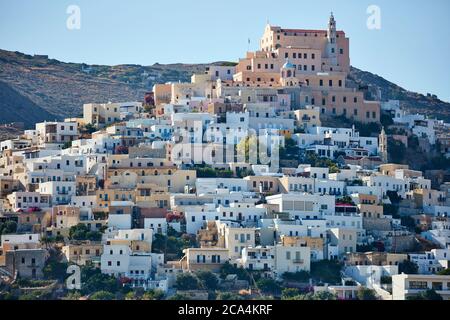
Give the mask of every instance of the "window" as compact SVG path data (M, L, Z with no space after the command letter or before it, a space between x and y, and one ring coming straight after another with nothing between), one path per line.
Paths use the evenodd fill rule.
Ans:
M288 251L286 253L286 260L290 260L291 258L291 253L292 252Z
M409 289L427 289L427 282L425 281L410 281L409 284Z

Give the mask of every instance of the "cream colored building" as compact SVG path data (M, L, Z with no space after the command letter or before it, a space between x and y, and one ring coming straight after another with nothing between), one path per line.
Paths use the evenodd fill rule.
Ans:
M78 265L84 265L91 262L96 263L100 263L100 259L103 252L103 245L99 243L93 243L89 241L84 242L78 242L70 243L62 248L62 252L67 262L74 263Z
M330 228L328 233L330 237L329 252L331 252L330 247L335 247L339 256L348 253L356 252L357 236L357 229L341 228Z
M275 246L275 272L277 277L281 277L284 273L289 272L293 273L301 271L310 271L310 265L311 249L308 247L304 247L292 245L279 245L281 244Z
M233 259L241 258L242 250L247 247L255 247L256 241L256 228L248 228L232 227L225 223L217 222L218 229L218 233L219 239L218 246L226 248L229 250L229 257Z
M115 103L100 104L96 104L90 103L92 104L87 104L83 105L83 118L85 124L91 124L95 126L102 127L111 124L115 122L120 121L120 105Z
M189 248L184 250L184 256L181 261L182 269L188 271L207 270L215 272L218 272L223 264L225 264L229 259L229 250L225 248L214 247L214 248L209 247L207 248Z
M414 275L401 274L397 275L392 275L393 300L407 300L407 298L416 296L428 290L434 290L445 300L450 300L450 276L432 275Z

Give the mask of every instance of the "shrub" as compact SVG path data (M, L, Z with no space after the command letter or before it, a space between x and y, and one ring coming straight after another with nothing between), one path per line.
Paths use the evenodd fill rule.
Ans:
M115 295L110 292L106 291L98 291L91 295L90 300L113 300L115 299Z
M243 297L240 295L229 292L221 292L216 296L216 300L229 301L243 300Z
M300 291L298 289L294 288L286 288L282 290L282 300L290 300L295 297L299 295L300 295Z

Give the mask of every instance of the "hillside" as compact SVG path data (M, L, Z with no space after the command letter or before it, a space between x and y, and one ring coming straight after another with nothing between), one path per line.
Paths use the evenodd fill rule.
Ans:
M23 121L27 127L46 118L50 120L79 116L82 112L82 105L86 103L97 102L139 101L143 99L145 92L151 89L154 83L162 83L170 81L189 81L191 75L204 69L205 65L186 65L182 64L164 65L157 64L147 67L136 65L102 66L60 62L43 56L31 56L16 52L0 50L0 80L9 87L0 87L0 108L9 112L0 113L0 123L7 123L13 121ZM14 105L26 109L30 116L26 118L12 111ZM8 88L14 90L15 95L10 94Z
M450 122L450 103L445 102L435 97L428 97L422 94L409 91L375 74L352 67L349 77L349 80L362 86L367 86L372 89L379 88L381 92L381 96L383 100L402 100L402 105L413 113L419 113L438 118Z
M33 56L15 52L0 50L0 79L3 83L0 87L0 107L3 112L0 115L0 123L19 122L24 122L27 128L31 127L35 122L78 116L82 113L82 105L86 103L97 102L139 101L143 99L145 92L149 91L155 83L189 81L191 74L204 71L207 64L175 64L167 65L155 64L151 66L127 65L109 66L62 62L42 56ZM348 79L357 85L368 86L372 88L380 87L383 99L398 99L405 100L405 106L414 111L432 115L450 121L450 104L415 93L409 92L382 78L370 73L353 68ZM217 62L213 64L221 64L224 62Z
M1 123L22 122L27 126L29 126L34 123L54 118L55 116L45 110L30 100L27 96L23 95L18 92L5 82L0 81L0 105L1 111L0 115Z

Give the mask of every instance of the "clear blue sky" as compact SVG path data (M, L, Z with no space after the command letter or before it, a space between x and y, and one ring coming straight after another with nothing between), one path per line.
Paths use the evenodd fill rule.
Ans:
M345 30L351 41L351 61L354 66L380 75L412 91L437 94L443 100L450 101L450 1L446 0L344 0L307 0L231 0L223 1L201 0L20 0L0 0L0 48L32 54L47 54L52 58L68 62L83 62L91 64L122 64L127 63L149 65L156 63L204 63L222 60L236 61L243 56L248 48L248 37L252 41L249 49L256 50L266 22L283 27L325 29L330 11L335 13L339 29ZM372 3L381 8L382 30L369 30L366 26L367 15L366 10ZM81 8L81 29L73 31L66 29L67 7L74 4Z

